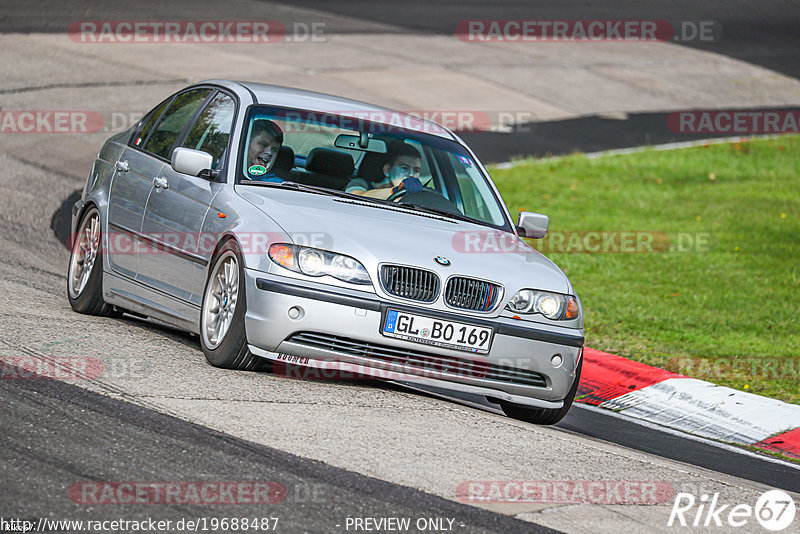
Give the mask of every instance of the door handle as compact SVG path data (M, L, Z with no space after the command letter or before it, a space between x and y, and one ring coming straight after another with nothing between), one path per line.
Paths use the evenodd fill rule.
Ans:
M167 178L165 177L157 177L153 179L153 183L156 188L159 188L168 189L168 185Z
M125 161L117 161L115 164L116 169L121 172L128 172L129 170L129 164L127 160L123 160Z

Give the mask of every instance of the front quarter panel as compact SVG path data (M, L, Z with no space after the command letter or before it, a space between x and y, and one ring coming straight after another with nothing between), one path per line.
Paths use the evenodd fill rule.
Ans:
M241 252L245 268L268 272L270 263L267 252L270 243L290 241L288 236L276 222L252 204L243 198L229 185L223 185L214 198L204 220L198 242L199 254L206 261L205 265L196 264L195 285L192 298L195 304L201 304L202 295L214 255L220 243L229 237L235 238Z

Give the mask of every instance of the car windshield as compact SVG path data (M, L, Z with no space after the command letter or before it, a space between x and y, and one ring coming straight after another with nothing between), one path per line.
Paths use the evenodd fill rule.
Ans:
M336 193L363 196L365 200L394 203L412 209L423 209L507 230L510 226L499 199L475 160L459 143L428 132L443 131L438 126L397 113L387 112L366 112L350 116L262 106L251 106L245 122L238 166L237 183L252 185L289 182L326 189ZM374 119L381 114L380 123Z

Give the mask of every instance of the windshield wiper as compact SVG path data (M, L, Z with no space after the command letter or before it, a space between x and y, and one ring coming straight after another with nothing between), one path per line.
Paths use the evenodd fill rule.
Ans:
M481 221L458 213L456 213L443 209L430 207L412 203L396 203L397 206L407 207L415 211L417 211L440 215L458 220L480 224L485 224Z
M353 194L342 191L336 189L332 189L319 186L315 186L295 183L301 190L316 192L333 196L370 202L382 202L380 200Z
M239 182L248 185L255 185L273 187L284 188L333 196L353 199L358 200L364 200L370 202L381 202L381 201L333 189L317 186L308 185L290 181L276 182L268 182L246 179Z
M240 184L249 185L253 185L284 188L299 189L299 185L294 182L282 181L284 182L269 182L258 180L244 179L240 181Z

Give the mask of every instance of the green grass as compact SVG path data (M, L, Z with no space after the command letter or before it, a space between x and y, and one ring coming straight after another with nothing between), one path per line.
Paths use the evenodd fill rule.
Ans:
M489 169L513 215L521 209L549 214L551 233L578 231L633 231L656 232L655 245L664 244L664 233L674 246L679 235L708 238L708 245L699 250L640 253L547 253L570 278L584 305L587 346L709 381L800 404L800 135L773 139L660 151L651 149L627 155L610 155L594 158L577 155L556 159L519 161L512 169Z

